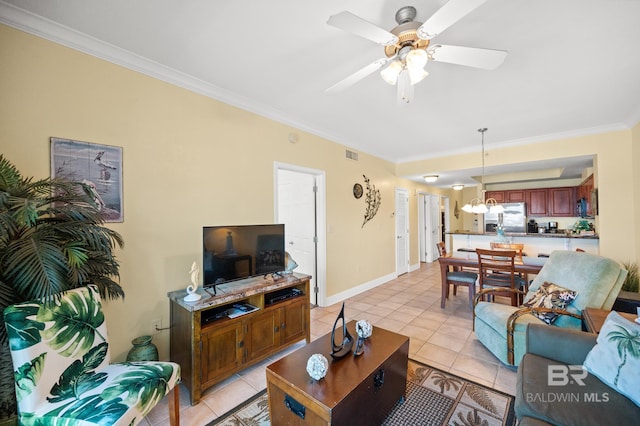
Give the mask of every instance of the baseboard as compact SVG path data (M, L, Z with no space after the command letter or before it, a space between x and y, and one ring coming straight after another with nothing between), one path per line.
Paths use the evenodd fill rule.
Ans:
M349 298L388 282L398 277L394 274L389 274L370 281L344 291L326 298L326 306L329 306L333 304L338 303Z

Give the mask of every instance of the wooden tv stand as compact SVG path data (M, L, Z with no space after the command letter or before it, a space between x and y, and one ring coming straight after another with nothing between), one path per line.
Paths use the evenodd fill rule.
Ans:
M196 302L184 302L185 290L170 292L170 359L181 366L182 381L189 390L191 404L195 405L201 398L202 392L239 371L263 360L269 356L303 339L310 343L310 314L309 291L310 276L294 273L276 281L271 278L255 277L216 286L216 295L210 290L198 289L203 298ZM260 309L231 319L221 313L238 303L248 303ZM299 289L303 294L269 304L268 300L275 292L291 288Z

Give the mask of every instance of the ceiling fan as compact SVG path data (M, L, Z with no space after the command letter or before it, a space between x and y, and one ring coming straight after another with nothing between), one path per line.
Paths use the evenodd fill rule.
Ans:
M327 23L337 28L348 31L384 46L385 57L379 59L359 70L324 91L330 94L339 92L351 86L381 68L381 77L390 84L398 86L398 104L409 104L413 98L413 85L423 80L429 73L423 69L428 61L444 62L489 70L495 69L502 64L507 54L507 51L447 45L432 44L431 40L459 20L483 4L487 0L450 0L423 23L414 20L417 12L413 6L405 6L397 11L395 18L398 25L389 32L347 11L344 11L330 17Z

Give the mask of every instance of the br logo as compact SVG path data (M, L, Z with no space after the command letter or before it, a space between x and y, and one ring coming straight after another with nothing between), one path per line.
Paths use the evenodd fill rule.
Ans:
M588 373L581 365L548 365L548 386L564 386L570 384L576 383L580 386L585 386L583 380L587 377Z

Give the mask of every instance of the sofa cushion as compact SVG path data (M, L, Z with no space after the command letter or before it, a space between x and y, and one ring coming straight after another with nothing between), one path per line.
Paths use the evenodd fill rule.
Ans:
M570 425L612 425L635 424L640 416L640 408L629 399L608 386L593 375L587 373L584 378L579 366L570 367L557 361L528 353L523 358L518 369L516 393L515 412L518 419L529 417L553 424ZM554 372L550 386L548 373L550 366ZM581 380L574 380L573 373Z
M535 293L528 295L527 300L524 301L523 306L531 308L549 308L564 309L576 299L577 292L564 288L553 283L545 282L538 289ZM530 313L549 325L552 324L560 315L552 312L541 312L535 313Z
M640 407L640 386L638 382L640 367L640 325L626 319L613 310L607 317L601 329L597 339L597 343L588 354L583 365L588 372L596 376L605 383L628 397Z

